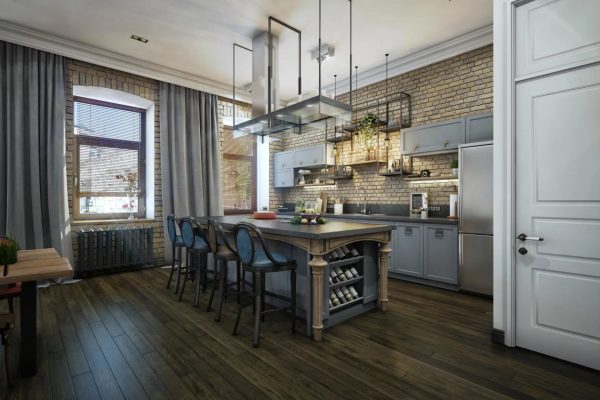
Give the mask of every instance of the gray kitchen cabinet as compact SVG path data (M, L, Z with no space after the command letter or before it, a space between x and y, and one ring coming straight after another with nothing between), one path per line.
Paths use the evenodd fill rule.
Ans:
M404 129L402 132L402 154L404 155L441 152L454 150L458 148L458 145L465 143L465 118L458 118L437 123Z
M273 174L273 186L276 188L294 187L294 172L292 168L288 168L290 169L275 170Z
M396 226L394 246L395 259L394 262L394 272L401 274L422 278L423 276L423 238L422 234L423 230L423 225L413 224L400 224Z
M465 117L466 139L466 143L485 141L493 140L493 113L487 113L471 116Z
M296 150L294 156L294 167L297 168L310 167L324 164L325 162L324 145L316 145L318 146L313 146Z
M274 171L279 171L288 169L292 169L294 164L294 149L289 151L279 152L274 154Z
M456 226L438 225L428 225L424 227L424 249L423 278L454 285L458 284L458 231Z

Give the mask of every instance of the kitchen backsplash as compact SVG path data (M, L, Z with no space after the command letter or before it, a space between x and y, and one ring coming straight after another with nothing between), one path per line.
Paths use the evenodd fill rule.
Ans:
M492 111L493 105L492 87L493 83L492 73L493 51L490 45L451 58L389 79L388 84L389 93L401 90L410 94L412 99L412 127L470 115L474 115ZM449 195L457 192L457 181L437 182L412 182L404 180L398 176L387 177L378 175L376 165L355 167L353 180L339 180L335 186L327 187L300 187L277 189L271 189L270 205L273 210L279 205L293 203L298 199L309 201L316 199L321 191L328 191L329 199L340 198L346 203L355 205L365 200L362 187L366 188L366 201L372 205L408 205L410 192L421 191L429 192L429 206L443 206L447 216ZM451 175L451 162L458 157L455 151L451 153L417 157L413 157L413 172L418 172L425 169L429 170L432 176ZM288 133L281 142L271 143L271 160L274 152L299 148L322 143L325 135L322 130L305 131L301 134ZM364 158L364 152L356 141L343 142L343 147L338 144L338 163L342 156L345 163ZM378 82L358 90L355 97L359 103L385 95L385 82ZM400 159L400 132L390 133L390 160ZM408 157L404 157L404 169L408 169ZM343 101L348 101L346 94L337 97Z

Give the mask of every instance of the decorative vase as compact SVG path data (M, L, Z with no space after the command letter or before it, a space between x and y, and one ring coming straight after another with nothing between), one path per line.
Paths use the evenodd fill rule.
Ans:
M133 201L134 199L132 195L130 194L129 193L128 198L129 210L130 214L128 218L126 219L130 220L134 220L134 212Z
M453 177L458 177L458 175L459 171L458 168L452 168L452 173Z

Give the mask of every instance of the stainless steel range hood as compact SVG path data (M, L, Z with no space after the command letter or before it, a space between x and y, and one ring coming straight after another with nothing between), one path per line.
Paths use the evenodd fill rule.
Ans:
M253 76L252 103L253 119L237 124L233 128L237 134L251 134L261 136L270 135L296 128L295 133L302 133L302 126L331 118L336 118L342 122L351 121L352 105L321 95L321 57L318 57L319 71L319 82L318 95L278 109L278 75L279 69L276 55L279 49L278 39L272 34L271 23L275 22L297 33L298 37L298 96L302 94L301 61L301 31L273 17L269 17L268 32L258 35L253 41ZM321 49L321 0L319 0L319 40L318 49ZM350 66L352 63L352 57L350 53Z

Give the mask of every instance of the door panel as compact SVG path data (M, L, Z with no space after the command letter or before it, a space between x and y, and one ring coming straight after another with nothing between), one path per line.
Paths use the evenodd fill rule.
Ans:
M596 0L542 0L528 3L518 7L516 11L516 71L518 77L539 73L548 72L554 69L568 67L594 61L600 59L600 25L597 18L600 13L600 2Z
M294 152L292 149L291 151L279 152L274 154L274 170L277 171L293 168Z
M466 143L468 143L493 140L493 113L487 113L473 116L469 116L465 118L466 128Z
M597 153L600 148L600 66L590 66L516 84L516 233L543 238L543 241L520 241L515 239L516 247L527 254L516 253L517 345L600 370L600 283L600 158Z
M456 227L438 226L432 225L424 227L424 277L433 280L450 284L458 284L458 235Z
M455 149L461 144L465 143L465 118L450 120L434 124L420 126L413 128L404 129L402 132L402 155L444 151Z
M294 178L293 169L286 169L284 170L275 171L273 177L273 185L275 188L294 187Z

